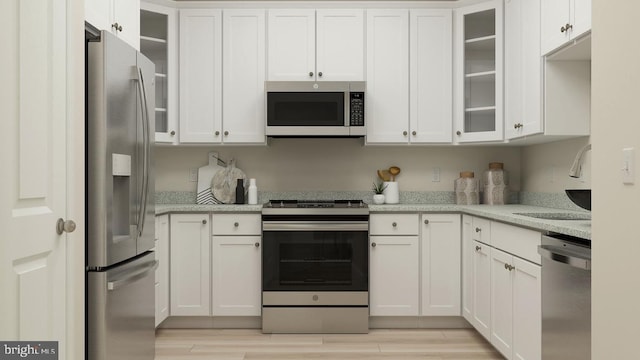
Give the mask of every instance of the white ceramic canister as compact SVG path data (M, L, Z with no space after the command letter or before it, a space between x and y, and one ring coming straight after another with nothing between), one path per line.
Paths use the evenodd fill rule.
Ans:
M508 175L504 168L504 164L499 162L494 162L489 164L489 169L483 173L483 203L491 205L502 205L507 203L509 194L508 182Z
M383 192L385 199L385 203L388 204L395 204L399 203L399 189L398 182L393 181L395 182L383 182L386 186L385 190Z
M456 204L463 205L474 205L479 204L479 184L478 179L474 178L474 172L469 171L460 172L460 177L454 181L454 188L456 199Z
M252 177L249 181L248 194L248 204L252 205L256 205L258 201L257 198L257 192L256 179Z

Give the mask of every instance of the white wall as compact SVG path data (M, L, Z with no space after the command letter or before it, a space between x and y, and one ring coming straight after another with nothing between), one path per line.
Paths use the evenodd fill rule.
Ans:
M592 77L592 155L593 211L592 234L593 238L592 303L593 328L592 339L593 359L640 359L640 348L638 344L638 323L640 319L640 260L640 239L638 235L638 222L640 218L640 181L633 185L623 185L621 181L621 148L634 147L640 151L640 112L637 107L640 102L640 46L637 41L640 34L637 18L640 13L640 2L625 0L593 0Z
M522 191L534 192L563 193L565 189L591 189L591 152L587 152L584 157L583 176L578 179L569 177L568 173L576 155L581 148L589 143L590 139L587 137L577 139L567 140L544 144L526 147L522 149L522 183L521 185Z
M475 171L478 178L491 161L505 162L505 168L510 174L512 190L520 190L520 173L521 149L516 147L496 146L472 147L414 147L404 146L382 147L364 147L360 139L273 139L269 147L230 146L220 147L156 147L156 191L196 191L196 183L188 181L189 169L205 166L208 160L208 151L217 150L223 159L236 158L237 166L250 177L256 177L259 191L307 191L320 190L367 191L377 176L375 171L395 165L402 169L398 179L401 191L453 191L453 183L461 171L469 170ZM441 168L441 182L431 182L433 167Z

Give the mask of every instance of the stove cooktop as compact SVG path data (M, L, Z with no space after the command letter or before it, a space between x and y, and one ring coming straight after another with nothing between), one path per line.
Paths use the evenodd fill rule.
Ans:
M271 200L263 206L266 208L366 208L367 204L361 200Z

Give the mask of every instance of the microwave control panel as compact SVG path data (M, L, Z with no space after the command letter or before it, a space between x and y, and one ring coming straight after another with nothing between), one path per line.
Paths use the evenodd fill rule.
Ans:
M364 126L364 92L350 92L350 126Z

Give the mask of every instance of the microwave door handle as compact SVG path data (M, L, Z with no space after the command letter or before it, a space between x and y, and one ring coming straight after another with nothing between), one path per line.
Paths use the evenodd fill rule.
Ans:
M350 115L351 117L350 110L350 93L349 91L345 91L344 96L344 112L345 116L344 117L344 126L349 128L350 124Z

